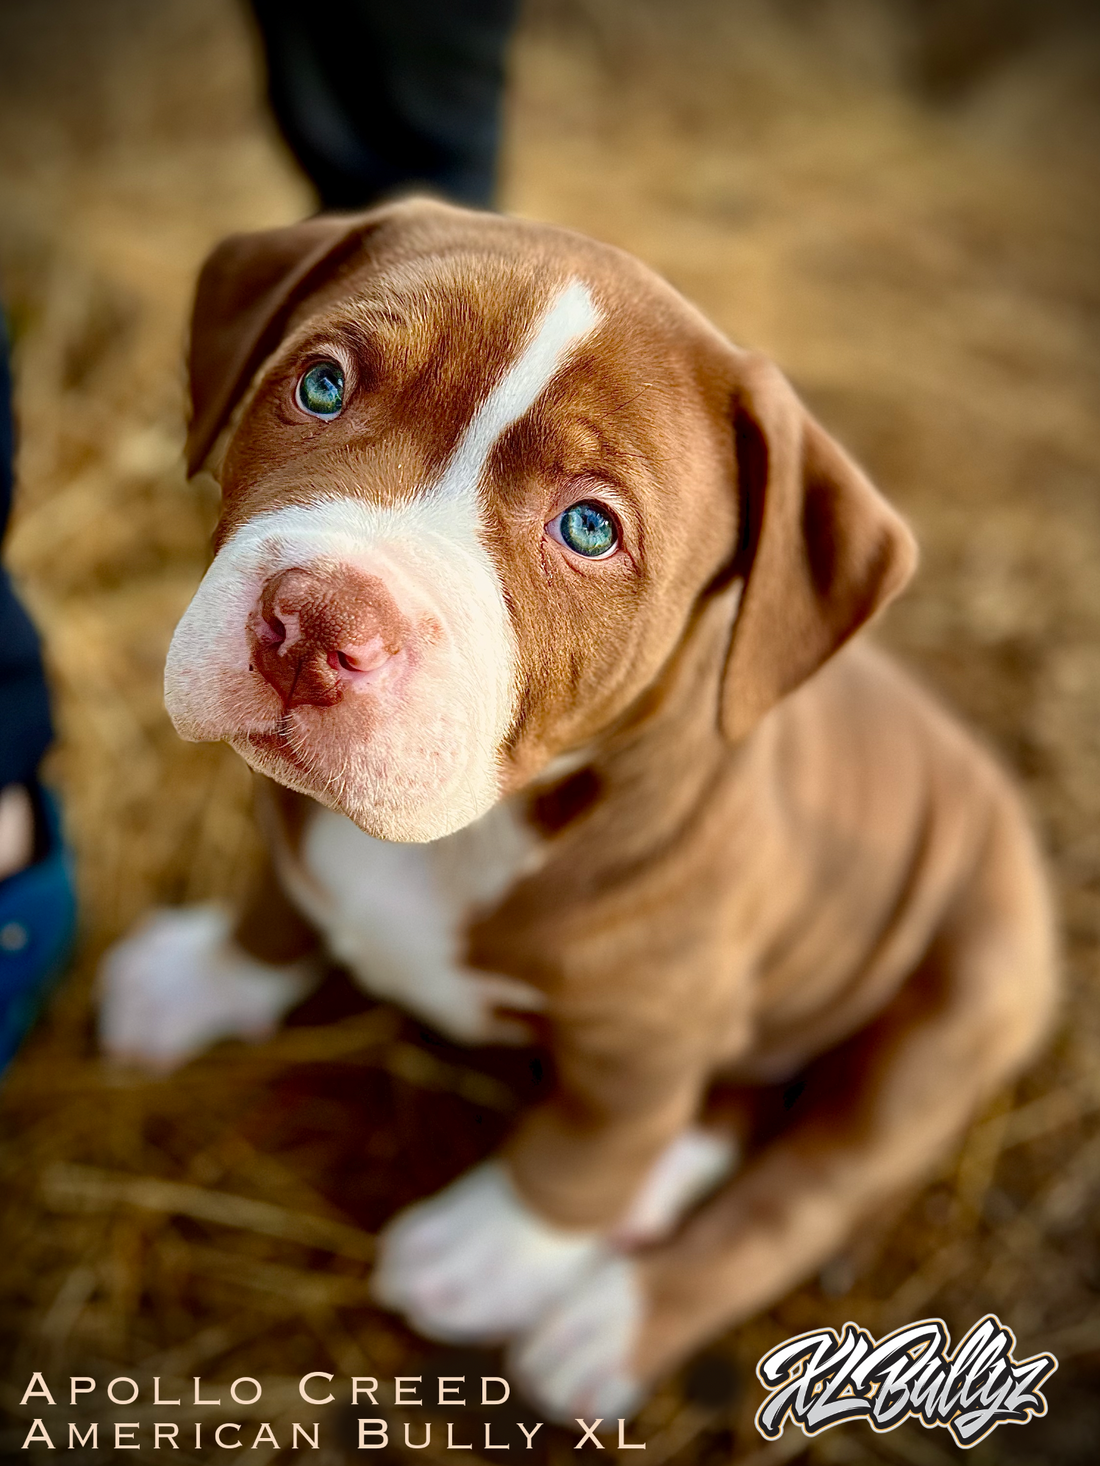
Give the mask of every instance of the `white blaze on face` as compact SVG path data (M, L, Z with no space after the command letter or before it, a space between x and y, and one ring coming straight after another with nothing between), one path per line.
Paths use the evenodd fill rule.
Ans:
M441 477L417 497L396 505L374 505L367 496L323 494L314 503L267 511L240 528L219 551L173 636L166 667L165 700L180 736L196 741L228 740L254 767L348 815L367 832L388 840L431 841L462 827L488 810L499 797L499 749L511 718L515 693L515 645L502 584L486 545L478 493L485 466L500 436L531 408L575 348L597 325L600 316L584 284L573 280L552 299L516 360L479 405ZM247 626L267 581L286 569L323 569L346 566L382 580L412 632L391 677L360 690L349 689L334 707L299 706L286 713L281 698L251 666ZM265 742L280 737L290 756Z
M443 497L470 496L474 499L486 462L501 434L526 414L551 381L574 347L584 340L598 324L599 314L585 285L574 280L557 295L538 323L533 338L477 410L434 491Z

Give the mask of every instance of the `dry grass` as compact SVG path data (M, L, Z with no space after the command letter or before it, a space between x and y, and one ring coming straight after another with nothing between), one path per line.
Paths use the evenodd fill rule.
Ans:
M1042 1063L994 1105L923 1194L800 1293L718 1346L746 1380L738 1402L712 1409L682 1379L665 1386L642 1419L649 1466L664 1460L942 1463L956 1453L937 1433L852 1429L760 1450L751 1367L766 1346L808 1324L853 1319L878 1330L934 1312L959 1330L994 1308L1028 1350L1052 1346L1062 1360L1047 1421L996 1432L972 1461L1091 1462L1099 1429L1100 1266L1092 1210L1100 1189L1100 456L1096 158L1095 35L1046 36L937 108L902 83L919 51L902 3L682 0L543 0L517 44L505 202L628 246L665 272L738 340L771 352L917 525L925 569L882 633L983 729L1024 781L1053 862L1065 920L1069 993L1064 1024ZM202 253L226 231L295 218L310 202L260 111L249 35L230 0L62 0L0 10L0 269L16 336L23 438L20 507L7 553L46 636L62 734L53 761L79 855L85 932L80 963L0 1094L5 1403L32 1370L181 1379L262 1376L277 1420L293 1420L296 1374L418 1372L426 1349L365 1301L371 1234L394 1206L446 1179L495 1142L531 1082L521 1059L437 1048L387 1010L366 1008L335 984L298 1024L261 1049L224 1048L162 1083L113 1072L97 1062L91 1037L91 974L98 951L150 904L238 894L255 861L247 771L224 749L181 745L160 707L160 669L170 630L200 574L214 509L209 487L182 480L180 348L190 286ZM566 1459L572 1441L544 1433L545 1454Z

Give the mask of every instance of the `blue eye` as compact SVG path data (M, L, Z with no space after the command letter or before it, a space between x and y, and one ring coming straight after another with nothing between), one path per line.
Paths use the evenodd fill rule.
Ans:
M555 538L577 554L593 559L606 557L616 549L619 543L619 534L615 518L597 502L585 500L570 506L549 526Z
M308 414L323 419L335 418L342 411L344 391L344 373L339 364L331 360L325 360L316 364L306 371L298 383L296 398L299 407Z

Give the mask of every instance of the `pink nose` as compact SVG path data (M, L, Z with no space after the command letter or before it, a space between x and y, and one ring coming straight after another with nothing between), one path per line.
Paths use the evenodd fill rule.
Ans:
M347 565L324 570L289 569L267 581L249 620L248 633L252 665L280 695L287 710L300 706L330 707L338 703L349 687L364 685L400 651L404 638L404 622L383 582Z

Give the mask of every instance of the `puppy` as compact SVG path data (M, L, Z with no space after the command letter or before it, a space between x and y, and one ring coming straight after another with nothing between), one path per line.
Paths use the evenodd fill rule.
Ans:
M225 495L212 564L173 637L166 673L167 709L183 738L229 741L265 780L264 816L287 905L272 885L233 936L208 911L159 917L108 959L103 1031L110 1050L170 1062L218 1034L263 1032L309 983L301 917L365 986L467 1043L522 1040L531 1011L548 1032L557 1082L552 1097L523 1116L499 1155L393 1221L382 1240L376 1295L432 1338L510 1342L512 1369L554 1416L627 1415L651 1383L708 1337L772 1303L840 1249L862 1219L929 1169L985 1097L1029 1057L1049 1023L1056 989L1051 920L1041 865L1015 794L991 759L892 662L852 636L905 585L916 559L908 529L765 359L733 347L667 285L628 255L560 229L417 201L226 240L199 278L191 342L191 470L210 458ZM708 1096L781 1083L802 1097L735 1170L732 1135L706 1123Z

